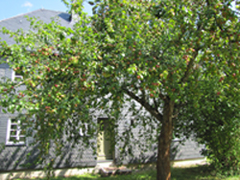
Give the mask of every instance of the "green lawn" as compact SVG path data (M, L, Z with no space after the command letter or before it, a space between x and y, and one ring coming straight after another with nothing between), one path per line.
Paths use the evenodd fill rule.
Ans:
M172 168L172 180L240 180L240 176L222 177L214 175L214 173L210 171L208 166L197 166L195 167L174 168ZM79 176L67 177L61 177L51 178L51 180L102 180L155 180L156 178L156 171L154 170L144 170L146 171L134 172L129 175L121 175L109 177L100 177L100 175L88 174Z

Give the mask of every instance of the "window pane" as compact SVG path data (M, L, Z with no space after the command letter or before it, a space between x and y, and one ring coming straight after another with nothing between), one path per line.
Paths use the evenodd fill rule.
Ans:
M11 123L18 123L18 120L16 119L11 119Z
M11 126L11 130L17 130L17 125L13 124Z
M20 135L25 135L26 133L26 131L25 130L21 130L20 133Z
M13 135L17 135L17 131L11 130L10 135L12 136Z
M20 136L19 141L23 141L24 142L25 141L25 137L21 137Z
M22 76L16 75L14 79L14 80L18 81L17 80L21 81L23 78Z
M16 137L10 137L10 141L16 142Z

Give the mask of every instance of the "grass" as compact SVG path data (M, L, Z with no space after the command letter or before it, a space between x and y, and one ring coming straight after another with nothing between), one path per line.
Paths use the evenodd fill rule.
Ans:
M232 176L226 177L218 175L213 171L211 169L208 165L201 165L203 166L198 166L179 168L173 168L172 171L172 180L187 180L185 179L194 180L240 180L240 176Z
M203 166L183 167L176 168L172 168L172 180L240 180L240 176L229 176L231 177L216 176L214 172L210 170L209 166L205 165ZM78 176L68 177L59 177L51 178L51 180L155 180L156 178L156 171L154 170L140 170L142 171L134 172L129 175L122 175L107 177L101 177L100 175L96 174L87 174ZM41 179L37 179L35 180L39 180Z

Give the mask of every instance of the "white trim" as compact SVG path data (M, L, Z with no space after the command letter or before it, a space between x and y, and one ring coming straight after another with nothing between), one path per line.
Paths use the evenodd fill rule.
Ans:
M13 69L12 71L12 81L15 81L15 79L21 79L22 81L23 77L24 76L19 75L16 75L16 73Z
M17 141L19 142L10 141L11 135L11 125L14 124L17 126L16 132L17 130L16 139L16 140L20 140L20 137L25 137L27 136L23 135L20 134L21 130L19 125L17 124L20 124L20 120L17 121L17 123L12 123L11 120L16 118L9 118L8 121L7 129L6 140L6 144L4 145L25 145L25 141Z
M180 142L184 140L183 138L176 138L172 139L172 142Z
M85 123L81 126L85 126L85 132L83 132L83 128L81 127L79 130L79 134L81 137L84 136L89 136L88 133L88 125L89 124Z
M81 127L79 130L79 134L80 136L84 136L83 129Z

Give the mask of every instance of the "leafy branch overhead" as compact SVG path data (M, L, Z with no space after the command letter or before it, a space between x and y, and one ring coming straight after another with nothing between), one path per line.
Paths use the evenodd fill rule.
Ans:
M70 12L75 14L75 24L70 28L60 26L56 20L47 25L31 17L31 30L27 32L20 31L12 32L2 28L2 32L14 38L16 44L10 45L0 41L0 54L13 70L22 74L23 79L16 81L7 80L0 81L1 105L5 107L7 111L12 113L16 111L25 114L24 122L35 128L36 132L36 142L41 142L42 154L48 154L50 140L54 140L56 145L66 134L69 140L73 140L77 143L79 139L77 127L85 123L91 124L88 131L90 136L95 136L96 124L92 119L95 115L94 111L100 112L109 117L120 141L124 139L117 133L118 121L122 110L128 108L131 113L141 116L139 123L146 127L151 126L154 135L153 140L158 143L158 157L157 161L158 179L170 179L170 145L174 130L177 137L183 134L189 136L191 132L187 132L185 127L193 121L190 114L183 114L187 118L178 119L178 113L182 115L189 103L196 108L200 107L200 100L204 97L215 95L219 102L228 99L229 92L238 96L239 92L239 41L240 37L238 11L232 7L232 1L225 0L207 1L194 1L190 0L180 1L127 1L109 0L89 2L93 7L93 16L89 17L82 10L82 1L64 1ZM90 143L88 138L84 138L87 147ZM148 123L144 120L150 115ZM32 116L37 119L32 121ZM18 88L24 85L24 89ZM94 143L90 146L94 149Z

